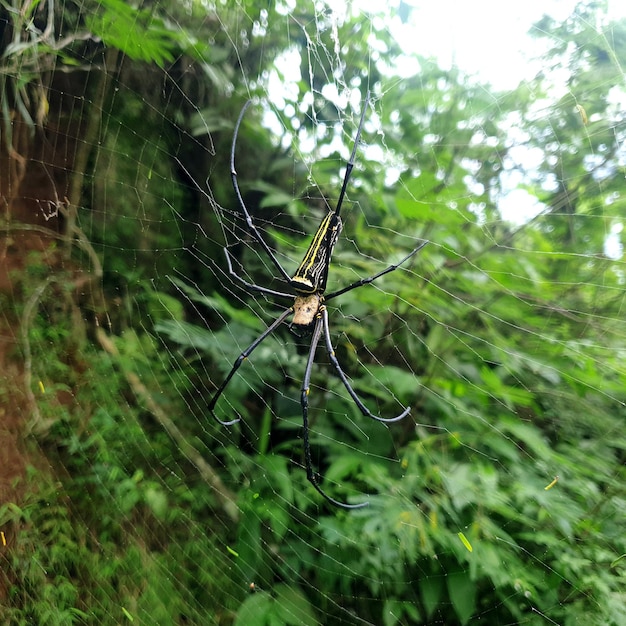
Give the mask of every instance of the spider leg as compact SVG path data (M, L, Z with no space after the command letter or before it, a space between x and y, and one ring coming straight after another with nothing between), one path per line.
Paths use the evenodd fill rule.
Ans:
M350 384L345 373L341 367L337 358L330 339L330 334L328 317L328 313L325 307L321 307L321 311L326 347L331 361L340 378L354 402L361 411L363 415L380 422L389 423L399 421L408 415L410 411L410 407L405 408L403 412L392 418L384 418L374 415L362 402Z
M322 324L322 319L318 316L315 321L315 325L312 336L311 345L303 379L301 394L301 401L303 420L303 436L305 463L307 478L316 490L329 502L335 506L348 509L356 509L368 506L367 502L352 505L338 501L332 498L325 493L318 484L316 475L313 469L309 437L308 414L308 398L310 390L310 380L312 368L314 361L316 349L320 339L323 327Z
M241 417L228 421L222 421L215 415L214 410L218 400L229 383L243 362L256 348L263 341L293 312L293 307L287 309L256 339L239 356L234 363L232 368L222 383L209 402L207 407L212 416L222 425L229 426L234 424L240 421Z
M249 290L264 293L275 296L289 298L293 300L294 295L281 292L260 286L254 284L247 281L236 273L232 265L231 254L225 246L223 249L225 254L228 268L228 272L231 277L234 278L242 284Z
M368 89L363 106L359 123L351 155L346 165L346 170L340 193L334 213L335 215L339 215L348 184L355 162L356 154L359 144L365 116L370 99L370 93Z
M423 241L407 255L397 263L391 265L383 270L372 276L356 281L345 287L329 294L323 298L327 301L361 286L371 283L382 276L396 270L398 268L420 251L429 241Z
M245 218L248 229L251 234L264 250L284 280L290 282L291 278L282 266L254 224L251 216L243 200L238 183L238 178L235 166L235 156L236 142L241 124L245 113L252 101L248 100L242 109L235 126L231 151L230 167L231 169L231 179L236 196Z

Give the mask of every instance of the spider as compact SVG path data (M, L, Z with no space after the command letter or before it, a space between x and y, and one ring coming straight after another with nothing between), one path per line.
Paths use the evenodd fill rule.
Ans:
M304 458L307 478L316 490L332 505L348 509L361 508L369 503L347 504L330 497L321 487L313 467L309 438L309 423L308 416L311 373L317 348L322 336L332 365L351 398L363 415L377 421L387 423L399 421L409 414L410 408L406 407L396 417L384 418L373 414L356 394L338 360L331 342L328 313L325 303L352 290L368 284L388 273L392 272L415 255L427 242L423 241L400 261L369 277L358 280L329 294L325 294L331 256L342 229L340 213L347 187L355 162L355 157L370 96L368 91L363 107L351 155L348 162L336 207L323 218L298 268L293 276L287 273L255 225L240 192L235 164L235 149L240 126L251 101L246 102L235 125L230 158L232 184L250 234L263 249L290 293L279 291L249 282L235 272L228 247L224 248L229 275L249 290L292 300L292 304L277 317L275 321L238 356L229 372L207 405L209 411L221 425L230 426L240 421L240 417L229 421L221 421L214 412L218 400L244 360L292 314L290 329L299 336L312 336L301 388L301 406L302 410Z

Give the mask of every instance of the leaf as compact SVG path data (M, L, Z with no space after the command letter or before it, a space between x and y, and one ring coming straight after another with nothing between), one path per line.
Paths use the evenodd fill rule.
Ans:
M268 617L273 608L274 601L270 594L261 590L249 596L242 604L237 612L234 624L237 626L264 626L269 622Z
M263 556L261 533L261 521L257 514L251 507L247 507L244 511L239 525L237 543L238 566L244 574L249 580L253 580L257 577L257 573L263 560Z
M150 487L145 490L144 497L146 502L157 518L164 519L168 509L168 500L166 494L160 489Z
M251 187L265 193L259 204L259 208L277 207L286 206L293 202L294 200L293 196L285 191L281 188L261 181L256 181Z
M449 595L456 614L462 624L466 624L474 613L476 601L476 586L466 573L462 572L457 572L447 575L446 580Z
M326 471L325 476L329 481L340 483L342 479L353 477L359 469L363 458L356 454L342 453L340 456L333 460L328 470Z
M268 455L259 459L259 464L265 471L267 482L271 485L273 490L280 493L281 497L288 502L293 502L293 485L290 474L287 469L287 458L277 455Z
M216 342L215 337L211 332L197 325L182 321L172 320L166 320L155 324L155 331L163 335L173 342L184 348L191 347L203 352L208 351L214 347Z
M413 603L404 601L394 600L387 600L384 605L383 614L383 622L384 626L394 626L401 623L418 623L422 622L419 610ZM408 620L404 619L406 617L410 618Z
M167 28L162 20L154 16L152 11L142 10L137 9L121 0L99 0L100 11L85 14L86 25L92 33L102 39L107 45L118 48L132 59L149 62L154 62L161 66L167 61L171 62L174 58L174 54L179 36L176 32Z
M427 172L423 172L418 178L410 180L400 187L395 199L396 206L403 216L410 219L414 219L426 222L432 217L433 209L430 200L432 201L431 190L441 183L431 174Z
M473 552L473 548L470 542L464 534L463 532L458 532L457 534L459 538L465 547L470 553Z
M209 296L201 293L186 283L175 278L170 278L171 282L179 289L185 293L191 300L200 304L206 307L210 310L214 310L219 312L232 321L236 321L242 324L247 325L256 330L262 327L257 318L247 307L235 306L226 298L218 293Z
M433 575L421 580L419 585L420 593L422 600L426 609L427 615L430 619L440 602L443 590L443 578Z
M283 619L282 624L292 624L295 626L317 626L319 622L314 615L312 606L302 592L294 586L284 584L280 584L275 588L276 601L276 615Z
M412 373L392 365L382 366L368 365L368 371L372 378L383 386L382 389L378 386L371 383L369 378L360 378L355 380L354 387L360 390L377 396L383 400L389 400L389 390L393 391L400 399L409 398L416 396L420 389L420 382L417 376Z

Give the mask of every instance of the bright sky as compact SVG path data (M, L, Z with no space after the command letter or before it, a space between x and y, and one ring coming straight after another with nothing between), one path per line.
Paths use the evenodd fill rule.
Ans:
M382 23L373 22L373 27L387 29L400 44L407 55L404 62L395 70L407 76L416 75L421 71L416 59L411 59L411 54L437 58L441 67L457 67L471 75L475 75L480 82L488 82L496 91L514 89L525 79L532 79L540 71L540 61L532 62L532 58L540 59L544 43L539 43L528 35L529 28L546 14L558 21L564 21L572 14L579 0L478 0L469 3L463 0L402 0L411 7L407 23L402 23L394 2L391 21ZM498 202L504 219L520 223L544 208L517 182L510 180L510 191ZM380 0L346 0L331 4L339 21L347 10L376 16L380 11ZM608 20L626 18L626 0L608 0ZM286 57L276 62L282 66L283 77L288 76L291 68L294 82L299 78L299 67ZM269 93L280 94L285 87L275 75L270 81L277 80L274 86L270 85Z
M541 57L542 45L528 35L529 28L546 14L558 21L565 21L573 12L579 0L475 0L471 3L460 0L403 0L413 8L405 25L397 18L387 27L406 52L437 58L442 67L457 67L485 82L490 83L495 90L514 89L521 81L534 77L540 69L540 61L532 62ZM542 205L517 182L511 180L504 183L511 188L498 202L502 216L513 222L523 222L542 210ZM626 18L626 2L622 0L608 0L608 19ZM399 68L402 73L413 75L419 72L419 64L408 62L407 66ZM358 0L365 7L381 0Z
M390 29L406 51L438 58L443 66L456 66L489 82L497 89L508 89L516 87L522 79L532 77L538 68L529 63L529 58L539 53L539 48L532 49L533 41L527 34L532 24L540 19L546 13L558 20L565 20L573 11L579 0L520 0L507 2L503 0L475 0L471 3L460 0L405 0L412 8L408 23L403 25L397 18ZM622 0L609 0L609 18L626 17L626 2ZM371 5L372 0L361 0L364 6Z

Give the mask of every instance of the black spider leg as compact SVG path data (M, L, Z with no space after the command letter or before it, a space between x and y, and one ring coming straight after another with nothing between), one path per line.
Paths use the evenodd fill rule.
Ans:
M341 210L349 182L355 163L356 155L360 140L361 134L366 112L369 104L370 93L368 90L363 106L350 158L346 164L346 168L339 197L335 209L332 213L335 228L339 230L338 236L342 228L342 223L339 214ZM323 294L326 288L332 253L337 238L326 237L326 247L325 262L317 286L320 293Z
M346 165L346 171L337 203L334 214L338 216L340 212L351 174L354 167L357 149L360 141L361 132L370 98L370 93L368 89L364 103L351 155L349 160Z
M236 142L240 126L245 113L252 101L248 100L243 107L236 123L231 150L231 156L230 163L232 184L240 206L243 212L249 232L261 246L269 257L283 279L289 284L291 278L282 266L254 224L251 216L243 200L239 187L237 173L235 167L235 154Z
M310 379L316 351L324 326L328 327L326 321L325 325L322 316L318 315L316 318L311 343L309 354L304 374L301 391L301 401L303 420L303 442L305 461L306 474L309 481L318 492L329 502L335 506L348 509L356 509L368 506L367 502L352 505L335 500L324 492L318 483L316 475L313 469L309 435L308 410L308 398L310 391Z
M321 306L319 315L322 319L326 347L332 364L349 394L363 415L380 422L390 423L402 420L410 411L410 407L406 407L400 414L392 418L383 418L375 415L365 406L356 393L349 382L347 377L340 365L331 342L327 308Z
M281 313L281 314L270 326L241 353L234 363L232 368L208 404L207 407L212 416L222 425L229 426L234 424L240 421L241 417L228 421L222 421L215 415L214 410L217 403L223 392L245 359L247 359L250 355L288 316L293 313L293 307L290 307Z
M380 422L389 423L399 421L408 415L410 411L410 407L406 407L400 414L392 418L384 418L374 415L364 404L360 399L352 387L336 356L330 337L330 333L328 317L328 313L325 306L322 306L319 314L322 319L326 347L332 364L349 394L363 415ZM357 281L347 286L324 297L325 301L372 282L382 276L395 270L411 258L429 242L423 241L407 255L396 264L393 264L374 275Z
M281 292L257 285L247 281L236 273L232 265L232 256L226 247L223 248L225 254L228 268L228 274L239 282L249 290L263 293L274 296L288 298L293 300L295 296L292 294Z
M345 287L324 296L324 300L327 301L361 286L371 283L382 276L396 270L429 243L428 241L423 241L407 255L397 263L393 264L374 275L363 279L358 280Z

